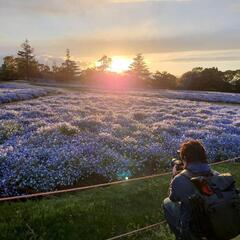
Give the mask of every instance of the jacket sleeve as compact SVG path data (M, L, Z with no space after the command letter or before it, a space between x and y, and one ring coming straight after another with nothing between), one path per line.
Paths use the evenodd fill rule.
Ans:
M179 177L177 176L174 178L173 178L170 184L169 191L169 197L171 201L176 202L180 201L181 197L181 182Z

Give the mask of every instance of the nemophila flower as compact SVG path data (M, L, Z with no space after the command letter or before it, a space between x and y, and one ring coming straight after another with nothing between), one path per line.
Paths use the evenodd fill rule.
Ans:
M212 101L239 102L239 94L225 94L221 96L217 93L202 93L198 96L195 92L185 91L162 91L158 93L144 92L133 92L125 96L118 95L95 93L68 93L51 96L47 96L45 88L15 87L6 85L4 90L0 90L1 95L8 101L20 101L15 103L4 105L0 110L0 134L1 138L0 153L0 195L7 196L29 192L48 191L63 187L71 186L96 174L110 181L138 175L148 174L150 165L158 166L160 162L168 161L176 155L177 150L182 142L193 138L201 140L206 147L210 161L224 159L238 155L240 151L240 109L233 105L215 104L184 100L185 99L198 99ZM31 99L39 94L46 93L45 97L41 99ZM20 99L30 99L21 103Z
M13 84L0 84L0 104L4 103L8 103L16 101L25 100L26 100L38 97L45 96L51 93L57 92L57 91L52 89L46 88L42 89L44 88L30 87L29 85Z

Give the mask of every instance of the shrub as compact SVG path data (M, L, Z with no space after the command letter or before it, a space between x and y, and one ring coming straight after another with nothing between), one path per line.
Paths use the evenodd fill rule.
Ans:
M58 128L59 130L63 135L70 136L74 135L78 133L78 128L74 126L71 126L73 125L66 123L61 124Z
M140 121L143 120L149 116L144 113L138 112L137 112L133 114L133 118L136 120Z
M17 134L20 134L23 130L22 126L18 123L14 121L1 121L0 124L0 144L4 143L4 141L8 140L8 139Z
M92 118L87 118L79 120L78 120L73 124L77 124L76 125L79 129L87 131L94 132L100 131L100 128L103 127L103 124L99 119L95 118L96 119Z

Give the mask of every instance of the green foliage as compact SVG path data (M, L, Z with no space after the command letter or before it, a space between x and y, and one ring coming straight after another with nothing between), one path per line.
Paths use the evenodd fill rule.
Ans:
M134 58L132 63L129 67L129 70L123 74L120 74L108 71L113 59L105 55L103 55L98 61L97 67L89 67L85 70L79 71L79 67L77 63L71 59L69 48L66 51L65 61L60 65L53 64L51 68L48 65L40 63L35 59L34 50L27 39L26 39L17 54L17 57L11 56L7 56L3 58L3 63L0 69L0 80L12 80L25 78L27 80L34 79L41 79L48 80L52 79L60 81L68 81L77 80L85 84L91 84L99 86L116 87L121 87L125 86L129 87L148 87L166 89L176 89L176 88L188 90L213 91L240 92L240 70L228 70L223 72L214 67L208 68L197 67L185 73L178 79L173 75L164 71L162 72L156 71L153 75L149 70L144 58L143 54L139 53Z
M195 68L191 71L187 72L183 74L180 80L180 87L183 89L191 90L212 91L227 91L231 90L231 86L230 86L229 82L226 81L224 74L225 73L220 71L216 68L204 68L206 69L200 68Z
M147 240L175 240L175 236L171 233L169 228L168 228L167 224L164 224L160 226L159 227L149 231L145 232L142 234L136 234L136 235L131 237L130 239L132 240L136 239Z
M76 62L71 60L70 51L68 48L66 51L66 55L65 60L62 64L61 66L56 69L57 78L60 80L71 81L69 80L74 80L78 73L78 66Z
M162 72L156 71L152 78L152 87L156 88L167 89L175 89L177 85L177 80L176 76L173 75L167 72Z
M98 61L99 65L97 66L97 70L102 71L106 71L110 66L112 62L112 59L105 55L101 57Z
M50 79L54 77L51 75L53 75L49 66L45 64L38 63L37 76L38 78L43 79Z
M64 135L68 136L72 136L76 134L77 134L78 130L77 128L69 124L65 123L59 126L59 131Z
M136 56L133 60L132 64L130 65L128 73L130 74L133 79L141 84L148 85L150 80L150 73L148 68L145 62L144 57L141 53L140 53L136 55Z
M27 80L28 80L35 75L34 74L37 72L37 62L35 59L33 54L34 50L29 43L30 42L26 39L24 43L21 46L22 49L18 51L17 55L19 56L16 58L17 62L18 68L19 77L23 77Z
M0 123L0 144L1 144L8 139L14 135L19 134L23 131L23 130L22 126L18 123L14 121L5 121L3 125L3 123Z
M82 119L77 122L77 124L78 128L84 131L87 131L94 132L98 131L101 126L102 126L102 122L98 119L97 118L95 119Z
M104 188L94 189L73 194L66 194L56 197L51 197L47 199L23 202L7 203L0 205L0 239L16 240L21 239L88 239L95 240L104 239L143 227L164 220L161 204L163 200L167 195L170 178L170 176L161 177L137 182L131 182ZM165 240L169 240L174 239L166 225L159 226L159 228L126 238L131 239L145 240L149 239L154 240L160 239ZM215 166L214 169L220 172L231 172L234 176L237 182L238 186L240 186L239 164L228 163Z
M12 80L17 79L18 75L18 71L16 58L15 58L12 56L6 56L3 58L3 62L0 73L0 79L5 80Z
M136 112L138 113L134 113L133 116L134 119L140 121L145 119L149 116L145 113L141 112Z
M229 70L224 73L225 75L225 77L226 81L230 83L232 87L233 91L240 92L240 70Z

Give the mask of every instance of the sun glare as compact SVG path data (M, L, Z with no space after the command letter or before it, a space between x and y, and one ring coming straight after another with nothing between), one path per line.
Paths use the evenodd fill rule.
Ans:
M133 60L121 57L113 57L112 60L111 66L109 68L110 71L118 73L121 73L127 70L128 70L129 67L132 61Z

